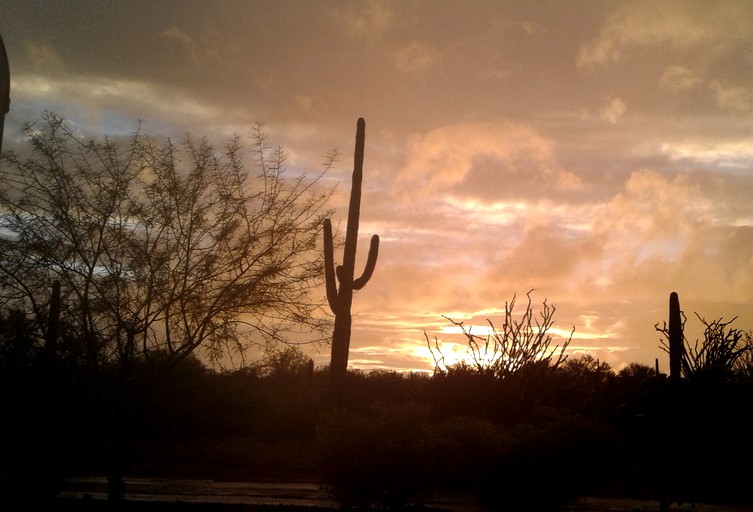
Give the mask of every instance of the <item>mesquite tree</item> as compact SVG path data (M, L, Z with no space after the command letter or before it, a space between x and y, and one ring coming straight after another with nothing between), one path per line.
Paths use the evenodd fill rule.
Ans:
M310 294L321 284L322 256L317 246L332 190L321 186L320 176L286 175L282 148L268 148L262 128L257 125L250 150L260 172L254 176L246 169L241 141L236 137L220 152L205 141L186 136L181 143L158 142L138 132L125 142L83 140L58 117L47 113L40 127L26 126L29 154L4 153L0 211L0 308L23 311L37 322L40 338L56 343L48 328L48 303L53 281L60 281L53 303L68 339L79 343L83 370L113 426L122 428L117 417L124 401L135 401L120 384L131 382L131 369L146 361L155 367L155 379L200 348L211 361L241 363L251 345L268 346L287 341L291 329L307 331L311 337L322 336L329 323L315 314L323 305Z
M286 179L282 149L268 148L261 127L257 127L252 148L261 174L252 178L244 165L240 140L234 138L221 154L205 141L187 137L179 146L170 141L162 144L138 133L126 144L81 140L58 117L48 114L40 131L33 126L25 128L32 151L28 158L11 152L2 156L9 168L1 174L5 187L0 193L0 242L3 256L0 260L0 305L21 307L41 320L53 280L60 280L63 306L61 318L78 329L97 365L103 362L124 362L159 351L179 360L201 347L210 359L219 362L226 354L242 359L249 344L285 342L286 329L304 322L317 329L326 325L313 314L318 305L309 294L320 281L321 256L316 249L330 191L303 174Z
M348 361L352 321L351 310L353 291L363 288L372 276L378 255L379 239L378 235L372 236L366 264L361 276L354 279L360 209L365 137L365 122L363 118L359 118L357 126L353 173L342 265L334 266L334 246L331 222L327 218L324 222L324 263L327 301L335 317L335 323L332 337L330 370L333 381L341 379L346 375Z

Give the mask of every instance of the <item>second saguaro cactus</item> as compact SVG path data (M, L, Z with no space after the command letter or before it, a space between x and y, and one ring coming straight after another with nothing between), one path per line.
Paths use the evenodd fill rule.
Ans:
M61 284L59 280L54 280L52 288L52 293L49 306L49 310L47 322L46 343L47 350L54 355L56 348L59 326L61 307Z
M682 363L684 348L682 319L678 294L675 292L671 292L669 300L669 325L668 329L669 339L670 379L674 381L679 381L681 377Z
M2 142L4 127L4 121L5 115L9 112L10 100L10 72L7 54L1 35L0 37L0 153L2 149Z
M326 291L328 303L335 317L335 321L332 339L330 369L332 381L338 381L346 375L348 362L352 321L351 310L353 291L363 288L372 276L376 263L379 245L379 236L373 234L365 268L360 277L355 278L355 264L359 224L365 138L365 119L359 118L357 124L354 165L344 248L343 263L335 268L334 261L334 247L331 221L327 218L324 222L324 256Z

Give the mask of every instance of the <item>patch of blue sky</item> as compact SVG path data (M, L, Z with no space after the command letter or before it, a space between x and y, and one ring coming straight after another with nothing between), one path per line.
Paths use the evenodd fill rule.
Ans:
M731 172L750 171L753 167L753 141L741 141L708 146L687 144L664 144L661 148L662 153L666 154L671 160L684 163L689 168L701 168L721 172Z
M676 261L682 253L685 247L685 243L681 240L677 238L662 237L651 240L645 241L639 246L635 248L637 262L642 262L648 259L657 257L669 261Z

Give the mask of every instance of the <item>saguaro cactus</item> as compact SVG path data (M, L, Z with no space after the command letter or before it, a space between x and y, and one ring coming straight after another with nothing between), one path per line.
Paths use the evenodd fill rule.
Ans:
M61 285L59 280L55 280L53 283L52 291L47 322L46 343L47 350L53 355L54 355L56 348L59 326L59 322L61 307Z
M327 301L335 317L335 321L332 339L330 369L332 381L336 382L346 376L349 353L352 320L351 310L353 291L363 288L372 276L377 260L379 241L378 235L372 236L366 264L363 272L360 277L354 280L354 272L359 224L365 137L365 120L359 117L357 125L352 181L343 258L343 263L335 269L333 235L330 219L324 220L324 258Z
M9 113L10 97L10 73L7 55L3 41L0 35L0 152L2 149L2 144L5 114Z
M669 327L668 325L670 379L677 382L681 377L682 362L684 349L682 320L679 299L677 292L671 292L669 300Z

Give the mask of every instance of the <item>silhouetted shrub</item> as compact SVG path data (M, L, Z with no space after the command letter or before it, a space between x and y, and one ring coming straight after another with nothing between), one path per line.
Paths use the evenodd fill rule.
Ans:
M336 496L345 504L351 506L369 506L375 504L390 508L400 507L415 497L420 490L425 489L430 481L429 461L432 454L430 444L426 442L426 423L428 414L425 409L412 404L394 405L381 403L372 405L367 411L333 410L319 423L318 438L319 463L324 480L333 487Z
M751 492L747 483L753 475L753 450L748 442L741 442L741 433L753 430L753 422L744 405L753 399L751 385L740 381L696 378L674 381L664 378L647 380L643 395L623 412L619 425L627 446L623 463L630 468L629 481L635 484L634 490L653 498L695 500L721 503L726 502L750 502Z
M484 501L491 506L507 510L557 510L576 497L593 493L606 483L614 473L613 465L616 458L617 435L613 428L605 423L551 409L541 409L537 417L513 427L506 435L505 449L501 454L497 465L485 476L480 487Z
M489 334L485 336L476 335L461 321L448 320L465 336L468 347L467 366L484 375L490 375L498 379L505 379L526 368L541 364L555 369L567 359L565 353L574 333L574 327L568 338L564 338L561 345L552 346L553 340L549 332L553 325L556 308L543 301L539 312L535 312L532 302L532 290L527 293L527 303L524 310L519 316L515 316L516 295L505 304L501 328L496 327L492 320L488 319ZM449 371L437 339L432 344L425 332L426 343L435 361L435 374Z
M609 364L602 362L590 355L583 355L576 357L571 357L558 369L556 377L558 385L551 390L549 403L560 408L567 408L574 413L589 416L594 415L608 418L614 416L619 403L615 391L615 375Z
M656 369L646 365L635 363L630 363L619 371L616 376L615 383L615 401L621 405L634 404L639 400L649 380L656 379Z
M722 318L708 321L697 313L695 315L704 327L703 340L696 340L692 345L684 336L686 317L681 311L681 323L679 328L683 343L681 356L682 376L688 379L702 379L706 381L721 381L731 378L736 374L744 373L752 358L753 348L750 332L731 327L736 318L726 321ZM665 352L670 353L669 341L670 337L670 331L665 322L662 326L655 324L655 329L664 336L660 346Z
M448 492L454 491L477 492L487 479L488 475L496 469L501 462L505 453L509 450L512 440L508 430L489 420L469 417L453 417L445 420L433 422L427 426L426 441L430 447L429 458L430 462L427 474L431 491Z

